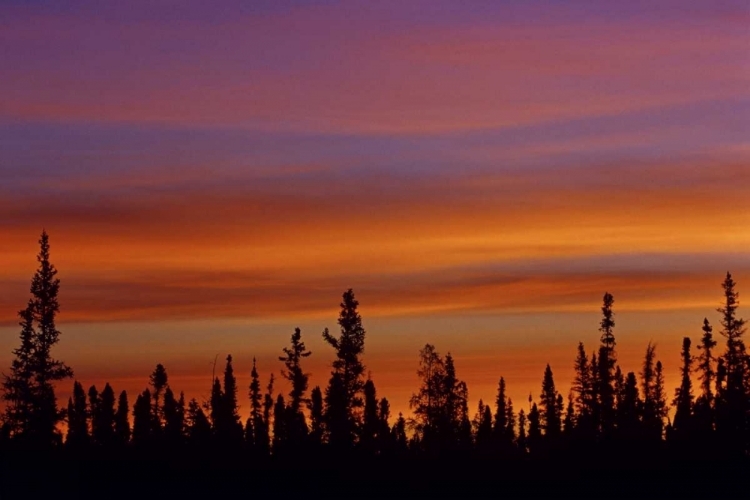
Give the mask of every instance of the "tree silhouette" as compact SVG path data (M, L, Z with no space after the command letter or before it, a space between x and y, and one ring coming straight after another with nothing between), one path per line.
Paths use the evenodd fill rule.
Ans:
M99 446L106 448L111 448L114 444L116 439L115 428L115 404L116 404L114 391L108 382L96 399L96 403L91 403L92 438L94 443ZM97 392L93 385L89 393ZM94 399L90 397L90 401L94 401Z
M300 447L307 439L308 429L302 409L302 405L308 401L304 398L308 388L309 374L305 373L301 366L301 359L311 356L311 352L306 350L306 346L301 340L301 329L297 327L291 337L290 346L283 349L285 356L278 359L285 364L286 370L282 370L282 376L290 382L291 388L288 405L286 429L291 446Z
M613 330L615 325L613 307L614 299L611 294L605 293L601 310L602 314L599 331L601 332L601 342L599 350L598 366L599 370L598 376L599 418L602 433L606 435L611 433L614 427L615 408L614 403L614 374L616 361L615 352L615 339Z
M673 428L677 435L683 435L691 430L692 426L693 402L694 398L691 378L693 358L690 351L691 345L691 340L687 336L683 340L681 356L682 360L681 373L681 382L680 387L675 390L675 397L672 403L676 410Z
M58 409L54 389L54 383L73 377L73 370L63 362L52 357L51 349L59 342L61 332L57 329L55 320L59 309L58 296L60 281L56 276L58 271L50 261L50 247L48 234L44 230L39 241L40 249L37 259L39 266L31 281L30 298L25 309L19 312L21 320L20 346L12 351L14 355L9 374L4 376L2 397L5 402L4 425L11 438L24 441L26 446L34 448L47 448L63 442L56 425L63 420L64 412Z
M263 396L259 376L256 365L256 359L253 357L253 367L251 373L251 383L249 388L250 408L250 414L249 421L252 426L252 442L247 438L249 445L257 452L267 449L268 443L268 431L264 420L263 405Z
M365 332L360 315L357 310L359 303L355 298L353 290L350 289L344 293L338 322L341 332L339 337L332 336L326 328L323 333L323 340L335 349L336 356L327 393L327 418L330 443L347 448L353 444L361 418L359 411L363 405L362 393L364 388L363 378L365 367L361 359L364 350Z
M145 389L137 398L133 406L133 424L132 433L133 443L137 446L142 448L147 446L151 443L151 439L153 434L153 416L151 402L151 393L149 389Z
M746 446L748 423L748 370L747 355L743 337L746 330L745 325L745 320L737 317L737 310L739 306L739 295L735 289L736 284L731 276L728 272L722 286L724 293L724 306L718 309L722 316L721 321L722 329L720 333L726 340L726 350L722 357L723 367L722 387L717 392L717 415L716 426L725 449L734 456L741 456Z
M311 443L315 446L321 445L323 441L324 427L324 423L323 418L324 414L323 401L323 396L320 387L316 386L311 392L311 397L309 405L310 417L310 437Z
M131 436L131 430L129 418L129 405L126 391L123 390L120 394L118 400L118 404L115 416L115 430L118 442L122 445L129 443Z
M559 394L556 390L552 372L548 363L544 375L542 385L542 391L540 396L541 414L541 424L547 439L551 441L559 437L561 429L561 410L558 401Z
M67 448L80 451L86 448L90 441L88 422L88 411L86 395L82 386L78 381L75 380L72 395L68 402L67 412L68 424L68 430L65 443Z
M163 410L163 406L161 400L163 392L168 386L168 376L163 364L157 364L149 379L149 383L153 390L151 392L152 405L151 416L152 433L156 438L160 437L163 429L163 423L164 419Z

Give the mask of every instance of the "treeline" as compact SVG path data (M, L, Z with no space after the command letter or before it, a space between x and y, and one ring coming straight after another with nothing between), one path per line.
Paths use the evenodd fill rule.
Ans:
M5 404L0 437L0 453L53 450L73 457L146 458L160 456L193 463L218 458L257 463L282 459L312 465L316 459L354 456L393 459L503 459L510 462L554 460L570 463L596 462L602 455L646 462L665 459L700 460L740 460L750 451L750 359L744 346L745 321L737 316L738 294L731 273L724 279L719 333L724 342L719 354L712 324L705 318L695 348L689 336L682 341L681 383L671 395L664 385L664 371L653 344L648 344L638 371L625 371L617 362L613 295L603 297L600 344L590 352L580 342L575 359L575 379L565 397L559 389L549 364L542 373L539 395L517 403L508 398L505 380L500 376L495 400L469 408L468 385L459 378L453 356L441 354L429 343L418 354L419 387L410 400L412 416L392 415L388 399L379 397L374 381L365 376L363 357L366 334L353 290L343 293L337 336L325 329L322 336L335 355L328 385L310 389L304 362L310 354L297 327L278 360L291 389L286 395L274 392L274 374L262 380L254 361L249 388L238 388L231 356L227 356L223 375L215 378L208 401L188 400L171 387L165 366L157 364L144 391L134 396L109 386L85 388L75 380L68 405L58 405L53 387L73 377L73 370L51 354L61 335L55 324L60 283L50 259L49 237L45 232L40 238L39 267L31 282L31 297L20 315L20 344L1 388ZM249 400L250 415L243 423L238 412L240 396ZM674 408L674 419L668 417L668 408Z

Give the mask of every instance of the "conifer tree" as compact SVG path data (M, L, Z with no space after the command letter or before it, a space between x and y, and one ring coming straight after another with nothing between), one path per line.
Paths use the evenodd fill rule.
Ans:
M311 397L309 405L311 430L310 428L310 439L314 446L322 444L324 429L323 414L324 416L323 399L322 391L318 385L311 392Z
M565 416L563 422L563 433L567 436L571 436L575 427L575 410L573 398L572 393L569 393L567 405L565 409Z
M118 404L115 416L115 430L118 441L122 446L129 443L131 435L131 430L129 418L129 405L126 391L123 390L120 394L118 400Z
M709 435L713 429L714 421L714 397L713 384L716 379L716 373L714 366L716 359L713 355L712 350L717 344L713 337L713 328L705 317L702 329L703 333L700 345L700 353L697 359L701 393L696 400L695 407L695 412L696 428L700 430L702 435L702 439L708 440L707 432Z
M492 433L493 427L492 412L489 405L484 405L480 399L480 412L478 416L478 422L475 441L477 449L482 453L488 453L491 448L492 442Z
M593 394L591 379L591 370L583 342L579 342L578 347L578 353L574 364L575 374L572 390L574 394L575 408L575 412L581 425L590 424L591 417L593 411L591 398Z
M548 440L553 440L560 436L561 425L561 414L559 410L558 399L559 394L556 390L552 372L549 364L547 363L544 374L540 398L541 412L540 416L541 420L541 425Z
M516 438L516 434L515 429L516 423L513 405L511 398L509 397L507 400L506 417L506 428L505 433L508 447L515 442Z
M166 445L172 449L176 449L181 445L185 429L185 407L184 394L180 393L180 398L176 399L171 388L167 387L165 391L163 405L164 421L164 436Z
M63 442L56 425L64 418L64 411L58 409L53 384L73 376L73 370L63 362L52 357L52 349L59 341L61 332L57 329L55 320L59 309L58 295L60 286L56 268L50 261L50 247L48 234L44 230L39 241L40 249L37 259L39 266L31 282L30 292L31 296L25 309L19 312L21 330L20 337L20 346L13 351L14 357L8 375L4 375L2 386L2 398L5 403L4 418L4 429L11 437L23 440L30 447L47 448Z
M323 333L323 339L334 349L336 354L328 390L326 410L329 414L327 418L331 442L346 447L354 442L356 430L361 420L360 411L363 405L362 394L365 382L363 378L365 367L361 359L363 353L366 333L358 309L359 302L355 298L353 290L350 289L344 293L338 323L340 327L340 337L333 337L326 328Z
M288 437L286 424L287 420L285 414L287 409L283 395L279 394L273 408L273 443L272 448L275 455L283 454L288 443Z
M394 425L392 430L393 440L396 447L397 453L403 455L407 450L406 421L402 413L399 413L399 417Z
M99 394L94 384L89 389L88 393L89 407L89 427L91 431L92 443L98 445L102 444L96 439L101 433L99 427L101 422L99 416L100 413L99 408Z
M528 443L526 427L526 417L525 413L523 409L521 409L518 414L519 424L519 429L517 441L517 447L520 453L523 454L527 453L528 449Z
M163 364L157 364L149 379L149 383L152 388L151 394L152 406L151 414L152 424L152 431L155 437L160 436L163 429L163 423L164 419L163 410L163 406L161 400L163 392L168 386L168 376Z
M364 415L361 436L361 442L362 448L371 454L376 454L376 440L380 424L378 402L375 385L371 379L367 379L364 388Z
M111 448L114 444L116 439L115 428L115 394L109 383L106 383L104 388L98 397L96 405L92 405L92 436L94 443L106 448Z
M528 418L529 422L528 439L527 437L529 451L532 453L539 452L542 441L541 422L541 416L536 403L533 403Z
M70 449L79 451L85 448L89 443L90 439L88 425L88 411L86 395L82 386L78 381L75 381L72 396L68 402L67 419L68 417L68 431L65 444Z
M602 308L602 319L600 323L601 341L598 360L599 374L598 378L599 388L598 392L599 402L599 417L601 429L605 435L611 432L614 427L615 406L614 395L614 374L616 362L614 328L615 324L613 308L614 299L611 294L605 292Z
M305 344L301 340L301 329L297 327L291 337L290 346L283 349L285 356L278 359L284 362L286 369L282 371L282 376L290 382L291 388L289 395L289 403L287 430L290 441L297 447L306 440L308 431L307 424L302 409L302 405L307 402L305 397L308 387L309 374L305 373L301 365L301 359L311 356L311 352L307 350Z
M679 434L684 434L690 430L693 410L693 396L691 376L693 359L690 352L691 342L689 338L685 337L682 344L681 359L682 357L681 376L681 382L680 387L675 390L675 397L672 403L676 410L673 427L674 431Z
M253 434L252 441L249 445L256 449L260 447L263 440L267 443L267 432L264 431L263 398L259 376L256 365L256 359L253 357L253 367L251 373L251 383L249 388L250 410L250 415L249 419L252 424L252 430Z
M376 452L382 454L388 452L392 452L394 448L390 431L390 403L385 397L380 399L378 406L378 420L377 439L378 443Z
M145 389L137 398L133 408L133 423L132 436L134 444L141 447L150 443L153 431L153 416L151 402L151 394L149 389Z
M259 430L256 433L256 446L259 454L262 456L268 455L271 450L271 445L270 436L272 417L272 410L274 406L274 401L273 396L275 379L273 374L271 374L269 380L263 400L263 420Z
M508 399L506 395L506 384L504 379L502 376L499 381L498 388L495 404L495 410L493 432L497 445L502 449L507 449L508 439L507 429L508 421L507 407L508 403Z
M193 449L201 450L205 449L209 444L211 437L211 424L197 400L193 398L188 404L186 414L187 439Z
M722 357L725 376L722 390L718 393L716 426L726 450L738 455L744 453L747 435L748 421L748 359L743 338L746 323L744 319L738 318L739 296L735 289L736 285L731 274L727 273L726 278L722 284L724 292L724 305L718 309L722 316L721 321L722 329L720 333L726 340L726 350Z

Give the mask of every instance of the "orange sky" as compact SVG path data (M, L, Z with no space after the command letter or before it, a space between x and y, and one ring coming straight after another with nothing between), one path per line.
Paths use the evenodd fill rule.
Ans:
M567 396L577 341L596 347L600 301L606 290L616 297L618 355L625 371L637 371L647 343L655 340L671 386L675 386L681 337L698 338L705 315L716 325L723 273L732 270L742 293L750 283L750 61L747 5L732 1L584 2L491 2L458 9L453 2L230 2L222 11L198 0L188 0L178 9L136 0L127 6L86 1L40 5L9 1L0 6L0 313L0 367L9 365L17 340L16 311L26 302L41 228L50 232L53 258L62 278L59 353L85 384L110 382L136 396L156 363L165 363L174 388L199 398L208 395L213 357L232 353L241 387L247 387L253 355L264 378L282 367L276 359L296 325L314 354L308 361L314 384L325 384L333 354L319 337L324 326L334 330L341 293L354 288L368 333L365 360L380 393L391 399L394 410L408 412L408 397L416 388L417 351L427 342L455 355L459 373L469 384L473 410L479 397L492 400L499 375L505 376L518 410L530 392L538 396L545 363L551 363L560 391ZM59 390L65 399L72 382Z

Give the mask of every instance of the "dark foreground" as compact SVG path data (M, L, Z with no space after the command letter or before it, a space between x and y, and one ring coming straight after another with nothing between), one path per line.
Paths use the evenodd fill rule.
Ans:
M586 464L533 461L508 461L475 458L456 461L413 459L322 461L307 463L292 460L257 463L224 463L220 460L92 459L76 459L69 457L17 457L4 459L0 484L0 499L30 498L127 498L133 500L144 498L409 498L556 498L647 498L670 499L714 498L728 493L737 498L746 498L749 492L750 466L746 461L722 462L673 461L636 466L612 460Z

